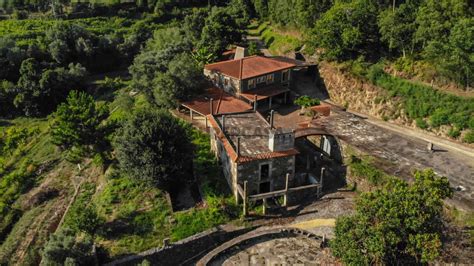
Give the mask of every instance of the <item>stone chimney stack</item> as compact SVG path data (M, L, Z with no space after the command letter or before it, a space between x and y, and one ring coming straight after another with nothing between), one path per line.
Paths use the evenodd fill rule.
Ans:
M247 56L248 56L248 51L245 47L241 47L237 46L235 50L234 60L241 59Z

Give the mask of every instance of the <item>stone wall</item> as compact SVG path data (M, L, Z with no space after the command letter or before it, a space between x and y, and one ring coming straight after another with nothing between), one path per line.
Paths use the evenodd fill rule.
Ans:
M172 266L179 265L192 265L209 251L226 242L250 231L256 228L240 228L230 231L223 230L217 227L207 231L197 234L167 246L153 249L134 255L130 256L105 264L109 266L122 265L135 265L140 263L144 260L148 261L153 265L168 265Z
M248 195L256 194L260 193L259 190L259 183L265 181L270 181L271 185L270 186L271 190L279 190L284 189L285 185L286 178L286 174L289 173L292 178L295 170L295 156L290 156L286 157L275 158L264 160L257 160L237 165L238 179L238 183L242 185L244 181L248 181ZM270 178L267 180L260 180L260 166L263 164L270 164L271 171L270 172Z

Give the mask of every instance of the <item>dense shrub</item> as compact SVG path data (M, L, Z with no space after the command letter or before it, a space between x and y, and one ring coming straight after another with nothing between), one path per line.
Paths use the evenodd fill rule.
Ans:
M181 124L165 110L140 110L122 124L122 126L118 131L114 144L117 158L123 171L133 178L148 182L161 188L168 190L175 188L177 184L193 180L192 171L193 148L188 134Z
M418 127L422 129L427 129L428 127L428 125L424 119L420 118L416 118L415 122L416 121L417 128Z
M316 98L312 98L309 96L305 95L297 98L294 102L297 105L303 108L319 105L320 104L320 100Z
M431 169L413 174L415 179L412 184L398 179L393 179L384 187L373 192L363 193L357 201L355 214L337 219L334 239L331 243L333 254L347 264L353 265L387 264L395 262L402 264L415 264L431 262L440 256L443 227L442 217L443 205L443 200L452 196L453 192L446 177L437 177Z
M471 130L467 132L463 139L464 142L469 143L474 143L474 130Z

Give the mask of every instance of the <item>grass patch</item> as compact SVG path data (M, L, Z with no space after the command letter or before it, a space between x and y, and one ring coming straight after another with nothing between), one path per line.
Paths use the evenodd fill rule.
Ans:
M264 22L256 26L258 22L253 22L247 30L247 33L252 36L260 36L262 40L266 46L273 55L282 55L292 51L295 51L302 47L303 41L293 36L285 34L284 30L280 30L273 26L268 22Z
M355 155L350 156L349 164L350 170L352 175L358 178L360 178L368 181L369 184L373 186L380 186L386 183L390 176L381 170L377 168L374 162L372 157L368 156L363 157L359 157Z
M230 193L217 161L210 149L210 143L209 136L185 124L189 129L195 148L195 157L194 161L195 173L200 181L206 204L202 206L179 212L173 213L162 191L154 187L121 175L118 171L109 169L105 186L100 192L91 197L98 209L100 215L108 219L99 231L96 241L106 249L110 258L116 257L124 254L140 252L155 247L161 246L164 238L170 238L174 242L221 224L229 222L240 216L240 209L235 205L235 201Z

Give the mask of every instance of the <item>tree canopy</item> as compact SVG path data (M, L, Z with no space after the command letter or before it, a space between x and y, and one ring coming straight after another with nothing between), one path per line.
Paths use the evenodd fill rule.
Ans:
M440 255L441 239L443 229L442 218L443 200L452 196L453 192L446 177L438 177L432 170L416 171L413 184L397 179L391 180L386 186L373 192L363 193L358 199L356 205L356 211L354 215L340 218L336 221L335 239L330 243L334 254L347 264L362 265L388 263L396 261L402 264L425 263L432 261Z
M53 143L67 149L74 147L97 144L102 138L103 131L100 128L102 120L107 116L108 112L105 106L97 107L93 97L84 92L71 91L65 102L60 104L56 112L54 113L55 119L51 127L52 129L51 135L53 139Z
M120 163L122 170L127 173L133 178L149 182L163 189L169 190L175 185L185 182L192 178L192 170L193 148L187 131L179 121L173 117L165 110L141 110L136 113L125 122L118 131L117 135L114 141L116 156Z

